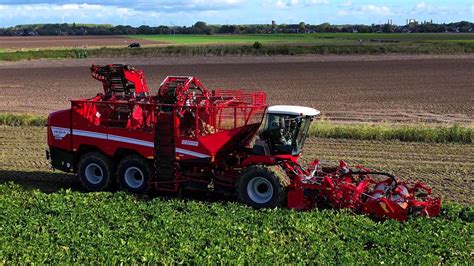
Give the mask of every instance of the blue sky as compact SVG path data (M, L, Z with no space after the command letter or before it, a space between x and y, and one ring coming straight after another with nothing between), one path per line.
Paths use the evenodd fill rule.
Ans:
M271 23L272 19L279 23L297 23L301 21L313 24L328 22L332 24L373 24L384 23L388 19L392 19L394 24L405 24L406 19L431 20L438 23L465 20L474 22L474 0L443 1L437 0L414 0L385 1L365 0L360 1L350 0L264 0L260 1L240 0L159 0L152 1L136 0L120 1L116 0L0 0L0 27L6 27L20 24L43 23L91 23L126 24L135 26L144 25L191 25L197 21L204 21L210 24L256 24Z

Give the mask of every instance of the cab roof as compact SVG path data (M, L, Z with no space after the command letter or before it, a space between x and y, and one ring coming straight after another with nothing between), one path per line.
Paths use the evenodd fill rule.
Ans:
M293 115L312 116L318 116L320 113L320 111L309 107L300 106L284 105L273 105L275 106L270 106L267 111L270 114L284 114Z

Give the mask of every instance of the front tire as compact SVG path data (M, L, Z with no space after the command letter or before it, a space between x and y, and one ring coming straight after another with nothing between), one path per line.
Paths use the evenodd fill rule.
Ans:
M149 182L152 172L150 164L147 160L139 156L135 155L131 155L122 159L119 164L117 170L118 177L118 181L122 189L129 192L136 193L146 193L149 189Z
M243 171L240 176L237 185L237 191L239 200L244 203L255 208L273 208L281 206L286 197L286 189L282 186L277 177L270 169L264 166L251 166Z
M89 191L101 191L108 190L111 186L113 178L113 163L109 158L102 154L98 152L91 152L83 155L80 160L78 164L78 178L80 182L85 189Z

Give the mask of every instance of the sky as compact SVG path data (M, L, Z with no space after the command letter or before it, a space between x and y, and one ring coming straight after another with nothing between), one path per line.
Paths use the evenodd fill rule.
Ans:
M0 27L8 27L21 24L46 23L89 23L138 26L143 25L155 26L162 25L175 26L190 26L197 21L204 21L210 24L270 24L273 19L278 24L287 24L303 22L314 24L320 24L326 22L333 24L377 24L384 23L390 18L394 24L404 25L407 19L417 19L418 21L431 20L436 23L445 23L461 21L474 21L474 0L459 0L455 1L427 0L412 1L406 0L390 1L360 0L264 0L260 1L240 0L129 0L122 1L111 0L0 0Z

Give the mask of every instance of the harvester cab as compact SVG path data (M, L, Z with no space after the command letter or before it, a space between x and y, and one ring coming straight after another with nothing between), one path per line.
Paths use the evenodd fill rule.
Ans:
M309 107L282 105L276 105L268 107L262 130L259 136L261 141L258 141L254 147L255 153L264 155L275 154L285 154L297 156L301 153L307 136L310 125L313 119L319 115L320 111Z

